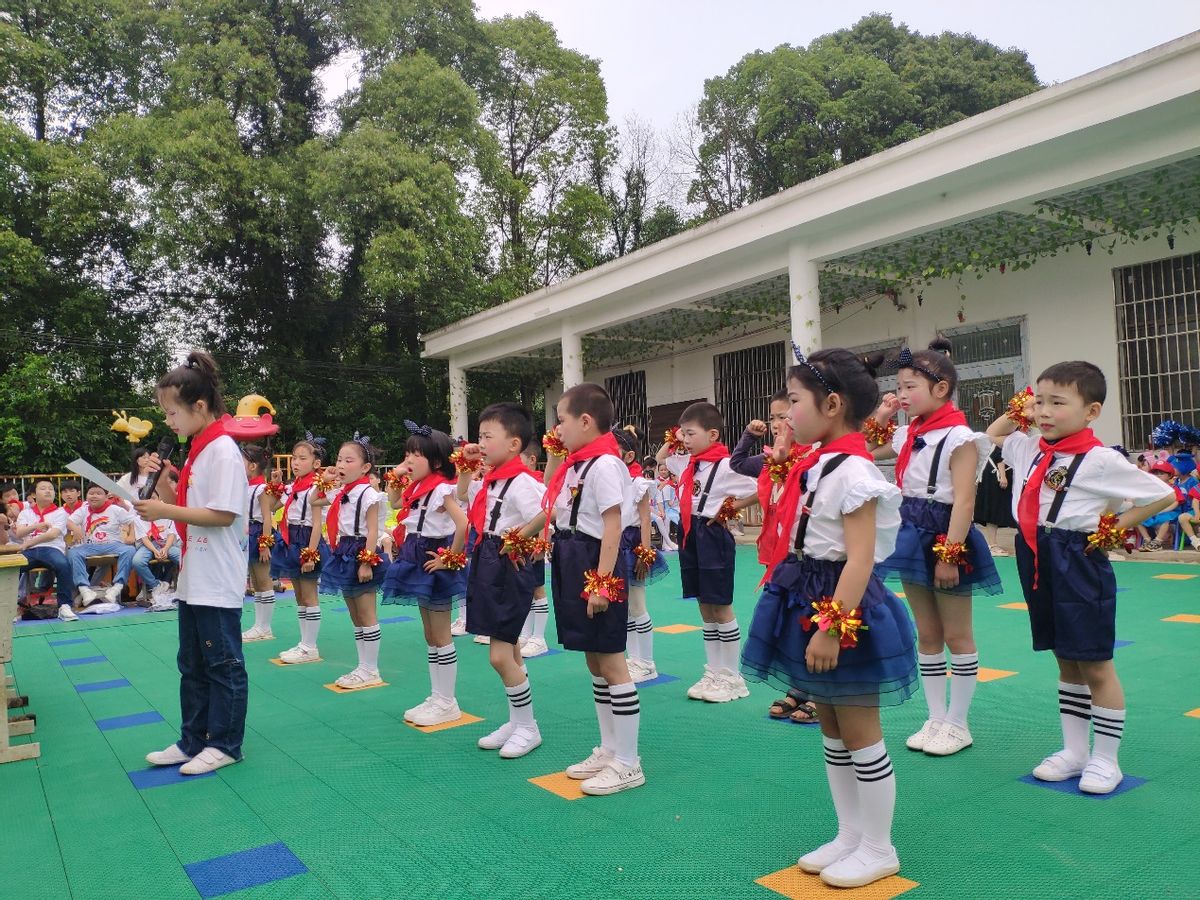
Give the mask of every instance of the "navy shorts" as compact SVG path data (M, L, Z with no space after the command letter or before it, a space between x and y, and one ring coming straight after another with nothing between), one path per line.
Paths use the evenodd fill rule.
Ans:
M1116 582L1111 563L1103 551L1084 552L1087 545L1087 535L1081 532L1039 527L1037 532L1038 548L1038 587L1033 587L1034 562L1032 553L1019 531L1015 543L1018 571L1028 608L1034 650L1052 650L1057 657L1068 660L1103 661L1112 659L1115 639Z
M551 560L551 585L559 643L567 650L604 653L624 653L626 648L628 621L628 602L612 602L606 610L588 618L587 601L583 595L584 572L598 567L601 545L601 540L579 532L560 531L554 533Z
M692 516L692 522L686 542L680 543L679 560L683 598L713 605L732 605L734 589L735 539L724 525L708 519Z
M517 644L526 619L530 612L535 585L531 571L527 566L518 567L506 556L499 553L503 539L495 535L488 535L475 543L468 569L466 592L466 625L468 633L486 636L508 643Z

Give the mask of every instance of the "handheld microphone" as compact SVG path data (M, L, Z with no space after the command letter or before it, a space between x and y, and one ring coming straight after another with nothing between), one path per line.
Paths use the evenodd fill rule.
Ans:
M156 451L162 463L162 467L149 475L139 494L139 499L150 499L155 493L159 479L168 466L176 447L181 446L182 440L172 435L168 435L161 440Z

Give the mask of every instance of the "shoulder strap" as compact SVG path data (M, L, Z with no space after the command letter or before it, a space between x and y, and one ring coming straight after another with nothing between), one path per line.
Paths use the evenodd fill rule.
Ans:
M363 503L368 489L364 486L357 501L355 511L354 532L354 536L358 537L362 536L360 522Z
M936 444L935 451L928 478L927 489L927 495L930 499L936 494L937 484L937 477L944 448L945 443L949 436L949 434Z
M807 494L802 503L800 523L797 529L797 535L794 547L797 556L803 556L803 547L811 515L811 507L816 491L820 484ZM821 473L822 477L829 475L834 471L848 458L849 454L839 454L832 459L823 469ZM805 473L804 477L806 482L809 473Z
M695 515L701 515L713 485L721 460L715 460L711 466L707 480L695 507Z
M575 493L572 500L571 511L568 527L573 530L577 528L577 522L582 499L585 480L590 470L599 457L592 457L583 463L583 467L580 473L580 478L576 485Z
M419 510L418 521L416 525L416 533L420 534L424 524L429 504L433 495L433 491L431 491L423 497Z
M493 507L486 531L494 534L501 514L503 501L511 485L516 477L505 480L498 493Z
M1046 525L1051 526L1055 523L1063 505L1068 490L1079 467L1087 454L1086 451L1075 456L1068 469L1062 488L1056 494L1046 518Z

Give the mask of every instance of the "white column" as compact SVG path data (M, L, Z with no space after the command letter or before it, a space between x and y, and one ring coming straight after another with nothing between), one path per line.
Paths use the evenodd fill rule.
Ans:
M555 384L547 387L544 392L545 420L544 424L546 431L551 431L557 424L557 413L556 406L558 401L561 397L563 392L560 385Z
M569 322L563 321L561 337L562 359L563 385L564 390L584 382L583 365L582 342L581 335L573 330Z
M790 300L790 326L791 338L806 355L820 349L822 342L819 282L819 271L816 263L809 258L807 246L801 244L794 244L789 247L788 268ZM791 352L789 347L789 365L792 361Z
M466 371L452 358L449 363L450 422L452 438L462 437L466 438L468 434L469 422L468 413Z

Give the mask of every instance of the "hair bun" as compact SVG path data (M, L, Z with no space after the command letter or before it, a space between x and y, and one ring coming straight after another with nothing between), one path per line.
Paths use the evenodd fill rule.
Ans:
M952 356L953 346L949 340L943 337L938 337L929 343L927 349L943 353L947 356Z
M887 355L885 351L877 351L860 357L862 363L872 378L876 378L879 370L883 365Z

